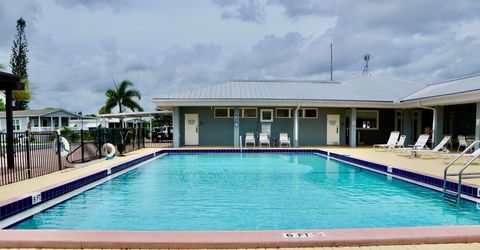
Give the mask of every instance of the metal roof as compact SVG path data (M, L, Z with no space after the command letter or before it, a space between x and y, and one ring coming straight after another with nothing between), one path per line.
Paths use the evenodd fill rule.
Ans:
M75 117L79 117L79 115L72 112L70 112L60 108L44 108L46 109L41 109L33 110L35 109L29 110L14 110L13 112L13 116L16 117L34 117L47 115L56 112L61 111L69 114ZM0 112L0 117L4 117L6 116L5 112Z
M429 98L464 93L474 91L480 91L480 74L475 74L468 76L430 84L424 88L404 98L402 101L409 101Z
M168 94L153 99L157 103L164 101L179 100L235 99L240 100L258 99L265 100L302 100L325 101L356 101L379 102L398 102L404 97L424 87L424 84L387 77L365 75L340 82L297 80L239 80L231 81L215 85L172 94Z
M141 112L125 113L105 114L100 114L96 117L101 118L136 118L149 117L155 115L167 115L171 114L171 111L154 111L152 112Z

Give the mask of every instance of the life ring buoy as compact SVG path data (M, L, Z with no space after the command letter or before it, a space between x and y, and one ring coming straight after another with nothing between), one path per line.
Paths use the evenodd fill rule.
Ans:
M65 137L60 137L60 155L64 157L68 155L70 151L70 145L68 141ZM54 148L56 148L56 154L58 154L57 143L57 139L55 139L54 142Z
M105 143L101 148L102 155L106 156L106 160L111 159L115 156L116 150L114 145L110 143Z

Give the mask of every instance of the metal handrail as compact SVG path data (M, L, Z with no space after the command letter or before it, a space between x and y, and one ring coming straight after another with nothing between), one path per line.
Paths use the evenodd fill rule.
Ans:
M448 169L452 166L461 158L468 152L477 145L480 144L480 140L477 140L470 145L460 154L453 160L444 168L443 188L444 196L447 190L447 177L450 176L458 176L457 200L457 204L459 204L461 197L461 184L463 172L480 156L478 155L474 156L471 160L464 164L462 168L458 173L454 174L448 174Z
M457 205L460 201L461 191L461 185L463 172L480 156L480 154L477 154L469 161L465 164L463 168L459 171L458 182L458 190ZM479 141L475 141L478 143L480 143L480 139Z

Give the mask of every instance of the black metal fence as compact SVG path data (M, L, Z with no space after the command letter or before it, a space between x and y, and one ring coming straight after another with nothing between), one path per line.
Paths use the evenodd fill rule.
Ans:
M59 135L54 132L22 132L14 133L14 166L7 166L6 153L6 134L4 133L0 134L0 158L0 185L3 185L51 173L62 169L64 161L59 153L58 155L60 146Z
M59 136L56 131L36 132L31 132L27 131L14 133L14 165L8 167L6 157L6 133L0 133L0 186L59 171L67 167L72 167L76 164L102 158L101 147L106 143L112 143L116 148L117 156L136 150L147 147L154 147L163 148L172 146L172 142L168 141L150 142L148 130L143 128L113 128L109 129L100 128L96 129L74 131L66 129L61 131ZM66 156L61 155L63 145L62 142L62 136L70 143L70 150Z

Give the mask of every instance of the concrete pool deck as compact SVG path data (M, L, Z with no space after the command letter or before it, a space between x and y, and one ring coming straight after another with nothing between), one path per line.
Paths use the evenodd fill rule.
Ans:
M480 226L449 226L447 227L430 227L345 229L317 230L247 231L195 231L187 232L159 231L155 232L141 231L63 231L23 230L0 230L0 247L21 248L40 248L44 247L57 248L204 248L261 248L276 247L366 246L371 246L362 249L377 249L376 245L399 245L394 248L389 247L385 249L422 249L417 247L426 246L417 244L452 243L473 243L465 244L431 245L433 249L456 249L451 247L458 245L465 250L465 246L479 248L480 236ZM132 152L123 157L117 157L111 160L100 160L81 167L65 170L28 180L0 187L0 204L18 197L25 196L34 191L47 188L69 180L73 180L89 174L121 164L161 150L157 148L148 148ZM356 158L435 176L442 177L444 164L442 159L412 159L389 152L380 152L364 147L355 149L342 147L316 147L311 149L320 149L336 153L349 155ZM324 233L326 237L286 239L281 235L288 232L319 232ZM480 180L467 180L470 184L480 185ZM471 168L475 170L479 169L478 165ZM196 149L213 149L201 147ZM405 248L400 245L410 245Z

